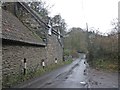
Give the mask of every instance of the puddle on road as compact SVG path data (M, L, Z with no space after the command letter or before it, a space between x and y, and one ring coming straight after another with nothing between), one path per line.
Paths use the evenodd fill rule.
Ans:
M79 65L80 67L80 62L79 64L80 60L79 62L74 64L70 69L70 70L59 74L51 81L46 83L46 84L43 85L46 87L51 87L53 84L53 86L57 84L58 83L63 82L61 81L65 81L70 78L69 77L69 76L74 73L74 69L78 67ZM81 62L81 64L82 64L82 63Z
M68 77L65 77L65 79L68 79Z
M44 85L51 85L52 83L53 82L49 82Z
M62 78L66 79L69 78L67 77L73 73L73 69L74 69L78 66L80 65L78 63L74 65L69 71L62 73L58 75L57 75L55 79L64 79Z

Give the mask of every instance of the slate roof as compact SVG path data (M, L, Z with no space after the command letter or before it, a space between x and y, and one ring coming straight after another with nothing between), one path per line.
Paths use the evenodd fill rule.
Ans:
M18 41L31 44L44 45L45 45L45 44L39 36L31 31L26 27L25 27L21 21L19 19L9 12L4 10L2 10L2 38L5 39L11 40Z

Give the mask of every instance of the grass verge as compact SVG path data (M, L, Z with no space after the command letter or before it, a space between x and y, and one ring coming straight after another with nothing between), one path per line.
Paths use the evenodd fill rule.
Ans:
M112 61L107 59L96 59L98 60L93 60L93 65L92 63L93 67L93 68L101 70L113 72L117 72L118 70L118 62L117 64L115 60Z
M28 80L32 79L33 78L39 77L44 74L48 72L52 72L51 71L61 67L68 64L72 63L72 60L68 60L66 61L62 61L57 64L52 64L48 66L47 66L43 69L42 67L37 69L37 70L33 72L34 71L27 70L27 71L26 75L21 74L17 75L11 75L3 76L2 85L3 88L9 88L13 86L17 86L16 85Z

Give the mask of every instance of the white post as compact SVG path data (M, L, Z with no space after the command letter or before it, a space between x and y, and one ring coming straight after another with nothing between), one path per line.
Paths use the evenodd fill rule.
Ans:
M45 64L44 60L42 60L42 64L43 70L45 68Z
M55 58L55 64L57 64L57 58Z
M26 73L27 65L26 58L24 58L24 76Z

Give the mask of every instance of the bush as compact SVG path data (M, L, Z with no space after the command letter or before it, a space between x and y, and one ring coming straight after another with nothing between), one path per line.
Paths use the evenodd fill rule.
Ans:
M79 57L79 55L76 50L72 50L71 53L72 57L77 58Z
M99 59L93 60L93 67L99 69L111 71L118 71L118 64L113 62L112 60L105 58L101 59Z
M68 49L64 49L64 56L69 56L71 52L72 51Z

